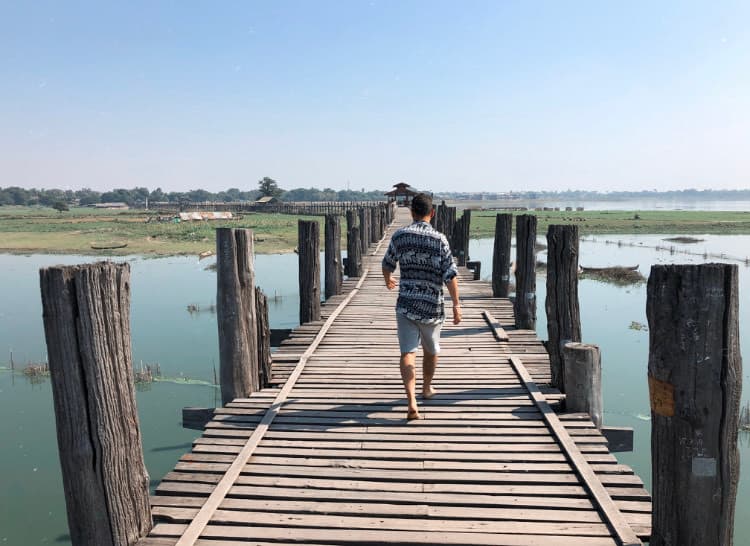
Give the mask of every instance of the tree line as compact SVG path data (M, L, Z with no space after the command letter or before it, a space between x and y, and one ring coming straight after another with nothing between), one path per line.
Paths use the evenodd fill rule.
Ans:
M127 189L122 188L104 192L100 192L89 188L74 190L23 188L15 186L0 187L0 206L18 205L25 206L45 206L63 209L62 205L73 206L84 206L102 203L122 202L132 207L143 207L148 203L153 204L161 202L176 203L203 202L252 202L264 195L270 195L284 201L359 201L382 200L384 192L380 190L370 191L341 190L310 188L298 188L287 190L280 189L274 180L267 177L258 182L258 189L244 190L233 188L217 192L212 192L202 189L197 189L184 192L165 192L160 187L153 190L143 187Z

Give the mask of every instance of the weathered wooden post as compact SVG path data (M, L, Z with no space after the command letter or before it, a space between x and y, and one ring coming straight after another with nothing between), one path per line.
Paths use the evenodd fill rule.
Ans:
M237 398L244 398L259 390L258 353L253 256L253 231L248 229L218 228L216 232L217 258L217 318L219 338L220 378L222 401L224 405Z
M358 277L362 275L363 266L362 266L361 243L360 230L356 225L352 227L351 234L351 246L347 253L347 262L349 270L348 276L352 277Z
M376 209L376 205L369 206L370 224L370 228L369 232L370 236L370 243L375 244L379 240L378 229L378 218Z
M317 220L310 221L298 220L298 229L299 275L300 311L300 324L320 320L320 285L319 224Z
M649 328L649 351L648 374L652 420L651 446L652 452L653 513L651 546L730 546L733 542L734 515L740 464L737 443L742 376L738 319L738 269L736 265L718 264L652 266L647 288L647 313Z
M363 258L368 249L370 240L369 235L369 228L368 207L361 207L358 212L359 217L360 235L360 246L361 254Z
M259 287L255 287L255 293L257 336L258 360L258 369L259 375L258 382L261 389L270 386L271 376L271 347L270 343L271 339L269 315L267 297Z
M343 275L341 253L341 231L340 216L328 213L325 217L325 298L326 300L341 293L343 280Z
M547 316L548 344L547 348L550 356L551 385L566 393L564 363L562 356L562 346L569 341L581 341L581 330L578 294L578 269L579 245L578 226L570 225L550 225L547 233L548 255L547 266L545 307Z
M571 412L581 412L588 413L596 427L601 429L603 422L603 410L601 372L601 354L598 346L576 342L567 342L562 347L562 357L564 361L564 382L566 390L566 411Z
M516 219L516 269L515 273L516 285L516 296L514 302L515 326L519 329L529 329L534 330L536 326L536 293L535 250L537 219L535 215L518 215Z
M471 214L471 210L465 210L460 218L453 225L450 238L451 248L459 266L465 266L468 259L469 231ZM453 212L455 213L455 208Z
M511 257L512 214L497 214L496 219L493 259L492 286L494 297L508 297L509 293L509 273Z
M130 328L130 265L101 262L87 265L50 267L40 270L43 316L57 429L57 436L71 541L78 546L131 546L148 533L152 525L149 501L149 478L145 467L135 397Z
M351 209L346 211L347 237L347 256L345 270L345 274L350 277L359 276L358 274L354 274L353 272L357 272L357 268L356 264L352 265L352 261L357 251L355 247L359 246L359 233L355 236L353 231L357 223L357 216L355 211Z

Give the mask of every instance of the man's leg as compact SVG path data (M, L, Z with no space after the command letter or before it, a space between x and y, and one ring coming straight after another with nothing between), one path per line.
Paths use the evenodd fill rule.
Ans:
M436 392L432 386L432 382L435 372L438 359L438 355L430 353L426 350L423 350L423 397L427 399L431 398Z
M401 353L400 366L401 376L406 391L408 407L407 419L419 419L419 414L415 393L416 385L416 381L415 366L416 356L414 352Z
M407 397L408 408L407 419L419 419L419 414L415 395L416 383L415 365L416 359L416 352L419 346L420 340L420 335L418 326L412 321L403 315L397 313L397 328L400 350L400 367L401 375Z
M441 322L436 324L420 325L420 334L423 351L423 396L426 400L432 397L436 394L436 390L432 386L432 382L434 377L440 350L440 337L442 326Z

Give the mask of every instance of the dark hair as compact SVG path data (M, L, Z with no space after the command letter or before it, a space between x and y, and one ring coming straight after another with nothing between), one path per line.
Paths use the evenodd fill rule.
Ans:
M412 199L411 206L411 210L418 218L423 218L429 215L433 209L432 198L429 194L423 193L419 193Z

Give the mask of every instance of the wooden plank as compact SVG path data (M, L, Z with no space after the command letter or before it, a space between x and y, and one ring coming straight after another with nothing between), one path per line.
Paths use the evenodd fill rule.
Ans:
M221 480L178 541L175 546L193 546L215 511L241 472L246 463L270 426L303 370L308 357L314 351L337 316L358 291L369 274L369 268L364 271L358 283L326 321L312 343L301 357L299 362L284 386L277 395L272 406L266 412L262 420Z
M524 366L522 360L517 357L511 357L510 360L522 381L528 389L537 406L570 460L573 466L611 527L617 542L623 546L636 546L642 544L619 510L608 493L603 484L586 461L569 434L549 405Z

